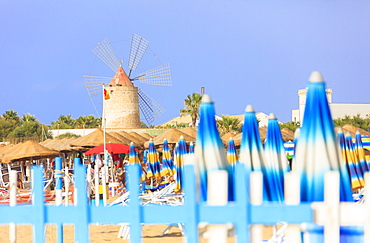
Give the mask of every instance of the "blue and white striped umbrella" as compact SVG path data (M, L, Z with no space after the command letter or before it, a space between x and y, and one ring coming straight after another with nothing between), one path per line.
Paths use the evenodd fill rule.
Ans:
M199 174L200 179L201 195L201 200L207 201L207 172L214 170L227 170L229 174L229 200L232 200L233 196L232 188L233 188L231 173L231 168L228 163L226 157L226 152L218 131L216 124L215 115L215 110L214 105L209 95L203 95L202 99L202 103L200 104L199 115L200 120L199 122L196 140L196 149L195 147L196 162Z
M161 172L161 176L172 176L173 174L173 161L169 150L168 143L167 139L164 139L162 153L162 163Z
M347 159L351 161L354 165L356 173L358 177L360 183L360 187L363 187L364 185L364 179L363 175L367 171L363 172L360 166L359 159L355 151L355 147L352 141L352 137L350 133L348 131L345 136L346 148ZM353 186L352 189L354 189Z
M334 125L326 94L326 87L320 72L313 72L309 78L303 122L300 131L300 135L297 141L295 159L297 170L301 179L301 201L324 201L324 173L334 170L340 172L340 201L352 201L352 193L349 175L346 166L341 155L334 129Z
M176 184L175 191L176 193L180 193L182 189L182 185L183 181L182 182L183 174L183 169L185 157L186 153L187 155L186 141L185 141L183 136L181 136L179 141L176 145L176 147L174 153L174 164L176 168L176 172L175 176Z
M289 142L285 142L284 145L285 150L287 154L293 157L294 155L294 149L295 143L290 141Z
M269 181L270 179L273 183L274 187L273 189L270 188L271 201L283 202L284 198L284 177L285 173L289 171L289 166L287 157L279 125L276 117L274 114L270 114L268 121L266 136L266 140L264 144L264 148L266 161L266 170Z
M236 150L234 141L232 137L231 137L228 142L227 153L227 159L232 169L233 175L235 172L235 167L238 162L238 155Z
M274 186L270 180L268 180L268 175L266 172L265 156L264 151L262 144L258 127L258 124L254 109L252 105L247 105L244 115L244 121L242 131L242 136L240 149L239 162L244 164L248 175L251 171L258 171L262 172L263 176L263 199L266 201L271 200L270 191Z
M189 153L192 154L194 153L194 146L193 142L190 142L189 147Z

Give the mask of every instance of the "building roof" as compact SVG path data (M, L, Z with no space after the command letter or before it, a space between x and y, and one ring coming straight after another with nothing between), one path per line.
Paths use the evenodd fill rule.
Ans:
M122 67L123 66L120 66L114 77L112 79L109 85L110 86L133 86L133 85L129 78Z

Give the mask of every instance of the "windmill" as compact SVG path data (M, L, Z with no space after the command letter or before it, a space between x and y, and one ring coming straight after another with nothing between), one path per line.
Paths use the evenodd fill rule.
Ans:
M107 128L140 128L140 111L149 125L162 114L165 112L165 109L157 102L146 94L144 91L133 85L134 81L138 81L142 84L153 85L172 86L170 67L168 63L159 66L134 76L135 71L140 63L149 46L149 41L134 33L132 37L129 57L128 62L128 75L122 67L122 62L117 57L109 40L106 38L93 49L93 53L97 55L104 63L116 73L113 78L109 77L89 76L85 75L84 77L88 94L91 97L102 94L103 86L109 92L111 99L105 101L105 115Z

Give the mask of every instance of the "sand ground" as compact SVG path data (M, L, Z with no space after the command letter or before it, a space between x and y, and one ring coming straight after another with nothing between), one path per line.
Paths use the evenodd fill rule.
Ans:
M178 227L172 227L169 233L162 236L161 235L168 225L144 225L142 228L143 243L171 243L184 242L185 238L182 236L181 231ZM95 225L91 224L89 227L90 233L90 243L112 242L123 243L130 241L117 237L120 227L119 225ZM32 225L17 225L16 229L17 243L32 243ZM53 243L57 242L57 234L55 225L46 225L45 235L46 243ZM74 225L65 225L63 237L65 243L74 243ZM9 242L9 225L0 225L0 243ZM266 240L270 238L272 234L272 228L267 226L263 230L263 239ZM235 236L228 237L228 243L235 242ZM203 243L207 241L200 235L199 241ZM112 201L117 197L108 199L108 203Z

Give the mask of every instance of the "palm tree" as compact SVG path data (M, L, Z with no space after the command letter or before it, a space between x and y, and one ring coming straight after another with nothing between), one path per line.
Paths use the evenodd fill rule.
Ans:
M186 115L190 115L192 119L192 127L195 127L196 123L199 113L199 109L202 97L202 95L198 93L194 93L192 94L187 96L187 97L184 102L185 108L180 110L180 116Z
M37 117L36 119L35 115L32 115L29 113L25 114L23 114L21 119L23 123L24 122L33 122L37 121Z
M19 118L18 113L13 110L7 110L9 111L5 111L4 115L3 113L3 118L8 121L11 120L18 122L20 121L20 116Z
M242 127L239 120L237 118L233 118L226 116L222 115L221 119L219 120L217 120L217 125L221 133L221 134L225 134L229 132L241 132L241 129Z

